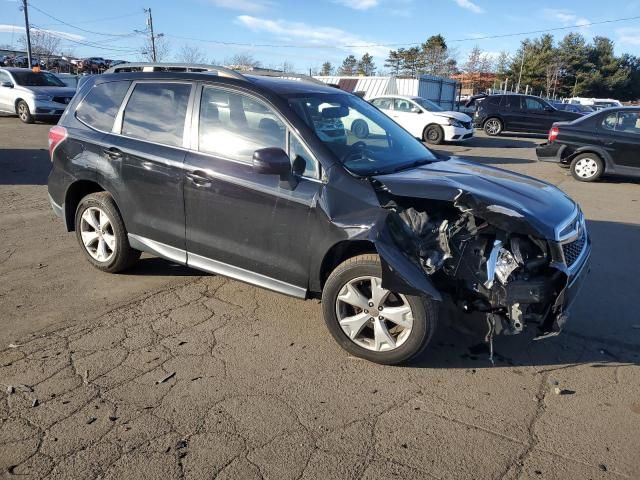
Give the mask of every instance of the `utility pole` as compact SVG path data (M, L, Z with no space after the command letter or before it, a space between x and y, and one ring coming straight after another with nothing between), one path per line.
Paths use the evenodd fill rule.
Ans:
M24 13L25 23L25 27L27 46L28 68L32 68L32 57L31 46L30 31L29 20L28 15L27 0L22 0L22 8Z
M523 68L524 60L526 52L526 44L524 44L523 47L523 53L522 55L520 68L518 80L516 89L516 93L519 93Z
M149 27L151 39L152 53L152 61L156 63L156 54L155 39L153 27L153 22L151 8L147 8L149 9L145 9L145 11L148 15L147 22L148 27Z

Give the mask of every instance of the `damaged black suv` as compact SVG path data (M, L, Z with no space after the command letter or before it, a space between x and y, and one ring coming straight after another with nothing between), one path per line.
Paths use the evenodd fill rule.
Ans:
M94 76L81 87L58 124L49 131L49 148L53 167L49 180L50 203L69 231L75 231L83 253L93 265L104 272L123 272L145 251L194 268L223 275L300 298L321 298L325 322L338 343L352 354L386 365L405 361L423 351L435 331L442 300L480 318L488 336L520 333L529 324L537 324L540 337L559 333L588 265L590 242L580 208L556 187L531 178L453 158L441 159L375 107L352 94L311 82L240 74L220 67L204 72L131 72ZM365 121L369 128L366 136L352 134L350 126Z

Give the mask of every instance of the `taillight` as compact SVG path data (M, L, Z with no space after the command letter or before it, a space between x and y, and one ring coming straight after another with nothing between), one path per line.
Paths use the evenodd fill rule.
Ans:
M559 128L557 127L552 127L549 132L548 137L548 142L551 143L555 141L559 134Z
M48 147L50 156L50 160L53 161L53 153L55 149L61 142L67 138L67 129L61 126L57 125L52 127L49 131L48 136Z

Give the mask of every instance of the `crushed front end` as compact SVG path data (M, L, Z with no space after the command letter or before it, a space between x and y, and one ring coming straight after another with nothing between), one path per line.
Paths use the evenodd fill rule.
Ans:
M463 311L469 313L481 313L486 322L486 340L491 343L495 334L511 335L521 333L528 324L536 324L539 330L536 339L557 335L567 319L569 310L588 268L591 245L582 213L576 205L572 215L555 228L554 238L545 238L536 234L520 213L500 205L481 205L470 196L460 191L452 201L437 200L392 195L381 183L376 188L383 208L387 210L386 227L395 241L408 258L418 263L437 290L448 297Z

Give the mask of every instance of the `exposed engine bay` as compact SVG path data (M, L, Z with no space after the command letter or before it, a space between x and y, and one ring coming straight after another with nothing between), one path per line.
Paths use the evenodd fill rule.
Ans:
M563 322L562 302L557 302L568 283L568 275L553 266L554 259L549 243L530 234L501 230L475 214L469 205L465 205L462 194L455 202L398 197L378 188L382 207L388 210L387 225L394 240L409 257L418 261L424 273L428 275L439 292L448 296L464 313L481 312L486 320L486 340L492 345L493 336L520 334L528 323L538 324L540 331L539 338L558 334Z

